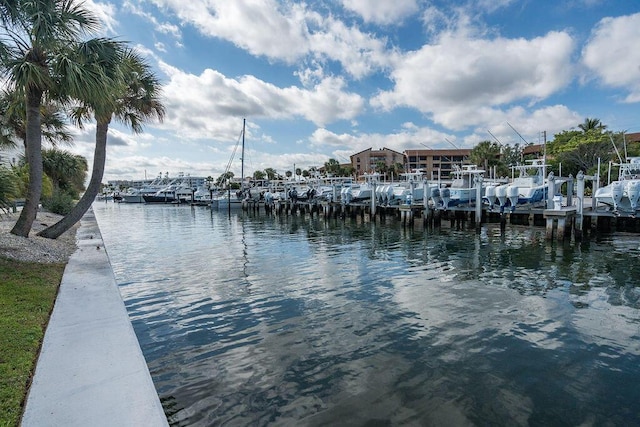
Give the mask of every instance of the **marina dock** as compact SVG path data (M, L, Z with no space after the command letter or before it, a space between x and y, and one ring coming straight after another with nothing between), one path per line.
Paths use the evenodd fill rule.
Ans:
M387 218L394 218L400 221L403 226L421 225L426 228L440 227L445 222L450 222L451 226L460 229L479 229L483 223L499 223L502 229L510 225L538 226L545 227L547 240L582 240L584 235L593 232L609 233L618 231L633 232L640 232L640 220L633 215L613 212L605 206L597 206L593 198L584 196L584 184L583 177L578 178L577 192L574 196L573 177L568 177L567 193L559 197L555 191L550 192L551 196L536 204L520 206L513 210L500 211L480 203L472 203L449 207L445 209L433 207L431 203L425 202L387 206L379 204L373 198L367 201L345 204L340 202L276 200L270 203L260 200L244 200L242 206L243 211L260 212L279 215L315 215L328 219L365 218L370 221L383 221Z

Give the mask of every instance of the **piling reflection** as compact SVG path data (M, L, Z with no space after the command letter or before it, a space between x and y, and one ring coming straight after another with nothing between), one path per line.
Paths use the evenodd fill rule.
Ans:
M361 221L254 215L218 215L205 209L101 204L94 208L121 290L168 417L172 425L322 425L407 424L411 425L562 424L638 424L640 417L635 409L640 393L635 385L640 378L638 240L625 236L570 245L545 242L543 228L524 227L501 233L499 228L485 227L479 232L445 229L427 231L404 227L387 219L386 224Z

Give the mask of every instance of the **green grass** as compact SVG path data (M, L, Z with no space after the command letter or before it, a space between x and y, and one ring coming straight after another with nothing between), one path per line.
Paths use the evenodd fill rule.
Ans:
M19 425L23 405L45 331L53 306L64 269L64 264L48 264L26 263L0 258L0 426L15 426Z

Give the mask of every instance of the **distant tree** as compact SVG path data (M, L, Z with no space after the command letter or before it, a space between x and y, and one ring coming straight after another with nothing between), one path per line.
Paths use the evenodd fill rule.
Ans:
M307 178L311 175L310 174L309 170L306 170L306 169L302 171L302 176L306 178Z
M574 130L561 132L555 135L553 141L547 144L547 153L549 156L549 162L552 166L555 173L559 172L559 164L562 163L562 175L566 176L570 174L576 175L581 170L586 173L594 173L599 159L606 161L613 159L615 155L613 147L611 143L609 132L603 132L601 128L596 128L581 132Z
M500 156L501 152L500 147L496 142L486 141L486 140L479 143L472 149L469 157L471 162L472 163L487 171L491 168L500 164Z
M268 180L273 180L277 179L278 175L275 169L271 168L266 168L264 171Z
M229 171L222 174L217 178L216 182L216 186L221 187L223 187L225 183L229 181L234 177L234 173L230 171Z
M584 122L577 126L585 133L592 131L600 131L600 134L606 130L607 126L601 123L600 119L594 118L585 118Z
M295 171L295 173L298 178L299 180L299 178L302 174L302 169L300 168L296 168Z
M342 169L339 162L335 159L331 158L324 164L325 171L328 175L339 176L343 173Z
M506 168L508 168L522 162L523 158L523 151L524 147L521 147L517 142L513 146L507 145L502 146L501 161ZM530 142L528 145L532 145Z
M256 180L261 180L265 179L266 175L267 174L263 171L257 170L253 172L253 178Z
M293 175L292 171L288 170L285 173L285 174L287 178L291 178L292 174Z
M402 163L397 162L390 166L390 170L395 176L399 176L400 174L405 172L405 168L403 163Z
M386 175L386 174L388 171L388 167L385 161L377 161L375 164L374 171L372 172L376 172L382 175Z
M343 168L341 167L339 170L338 176L351 176L355 177L356 169L351 165L350 165Z

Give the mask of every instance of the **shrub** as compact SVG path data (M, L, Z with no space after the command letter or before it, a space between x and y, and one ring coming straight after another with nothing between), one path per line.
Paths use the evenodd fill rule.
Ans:
M51 196L43 199L42 202L43 207L49 211L56 214L65 215L71 211L75 204L73 197L67 193L56 189Z
M19 189L17 176L13 172L12 170L0 165L0 213L3 211L8 211L14 200L17 197Z

